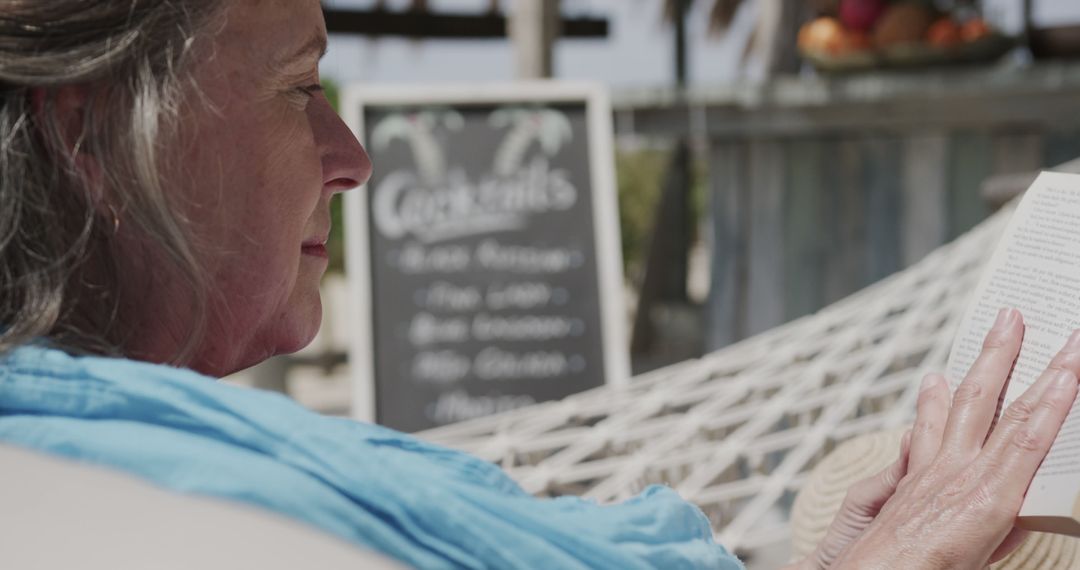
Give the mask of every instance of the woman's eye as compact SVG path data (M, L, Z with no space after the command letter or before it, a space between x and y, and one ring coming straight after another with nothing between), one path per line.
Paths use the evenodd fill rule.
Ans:
M310 97L314 97L318 93L323 91L323 88L321 84L313 84L310 85L298 87L298 91L299 90Z
M295 95L296 101L301 107L305 107L317 94L323 91L323 87L319 84L312 84L293 88L292 93Z

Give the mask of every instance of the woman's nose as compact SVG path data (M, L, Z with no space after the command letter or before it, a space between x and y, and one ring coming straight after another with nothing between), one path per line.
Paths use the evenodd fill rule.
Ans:
M347 126L324 98L320 97L312 102L311 120L315 139L318 144L322 163L324 188L333 193L350 190L366 183L372 174L372 163L366 151Z

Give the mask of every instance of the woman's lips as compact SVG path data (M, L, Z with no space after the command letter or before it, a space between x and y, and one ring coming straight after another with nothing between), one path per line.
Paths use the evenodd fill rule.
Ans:
M306 244L302 246L302 254L310 256L324 259L328 259L328 252L325 244L319 243L315 244Z

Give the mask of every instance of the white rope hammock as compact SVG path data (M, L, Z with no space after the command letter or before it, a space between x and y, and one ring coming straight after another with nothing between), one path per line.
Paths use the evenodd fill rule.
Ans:
M785 544L791 539L787 520L794 497L812 467L838 444L857 435L902 425L912 420L919 381L927 371L943 371L955 328L1012 208L1008 207L961 238L933 252L920 263L823 310L696 360L643 375L624 388L604 387L562 400L426 432L420 437L465 450L499 464L529 492L543 496L575 494L605 502L622 500L655 483L670 485L709 516L719 541L733 551L746 552Z

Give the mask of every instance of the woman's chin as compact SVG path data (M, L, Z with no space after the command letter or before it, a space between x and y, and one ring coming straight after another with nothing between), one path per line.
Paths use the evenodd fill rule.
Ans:
M315 338L320 328L322 319L322 312L321 303L316 295L314 306L300 314L291 316L285 319L292 322L282 323L282 329L274 348L274 355L291 354L297 352L310 345Z
M234 357L232 365L219 368L215 367L193 367L199 372L215 377L221 377L253 367L275 356L288 355L299 351L311 344L318 332L320 317L303 325L284 326L269 335L263 337L264 341L258 343Z
M205 358L195 360L204 365L198 371L213 376L221 376L254 366L274 356L291 354L301 350L311 344L320 329L322 318L322 305L318 286L294 290L284 310L266 311L270 316L245 326L239 325L244 320L233 313L234 321L213 323L204 342ZM205 366L206 363L218 363L219 366Z

